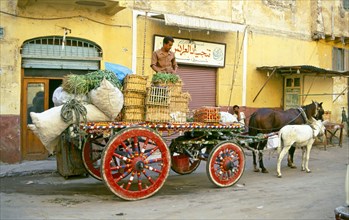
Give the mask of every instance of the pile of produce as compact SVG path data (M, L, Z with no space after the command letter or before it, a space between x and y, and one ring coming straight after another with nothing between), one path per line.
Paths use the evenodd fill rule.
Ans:
M177 83L180 79L178 75L174 74L163 73L157 72L159 73L154 74L152 79L152 83L154 84L159 83L173 83L173 84Z
M99 70L97 71L91 72L85 75L77 75L71 74L64 77L62 85L63 89L67 92L73 94L80 94L84 95L86 94L90 91L99 87L101 82L104 78L107 80L114 86L121 90L122 90L122 85L120 81L114 73L110 71L106 70Z

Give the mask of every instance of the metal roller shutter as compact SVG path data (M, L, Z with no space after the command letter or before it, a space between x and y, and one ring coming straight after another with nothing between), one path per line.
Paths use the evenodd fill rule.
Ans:
M212 68L196 66L190 66L180 65L177 73L181 78L184 84L183 89L184 92L189 92L192 98L189 104L190 111L204 106L216 106L216 68Z

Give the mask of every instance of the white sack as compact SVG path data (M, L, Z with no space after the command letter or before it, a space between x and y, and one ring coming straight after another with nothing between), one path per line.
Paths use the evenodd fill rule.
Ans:
M61 110L63 106L57 106L59 107L54 107L43 112L39 113L31 112L30 115L32 119L32 124L28 125L28 126L40 140L47 150L51 153L53 152L55 144L55 139L69 126L76 120L74 115L74 121L67 123L64 122L61 117ZM87 111L87 121L92 121L96 122L101 121L107 121L110 119L106 115L93 105L89 103L88 105L84 105ZM84 119L80 116L81 121Z
M111 119L109 120L113 120L117 117L121 110L123 106L124 102L123 94L122 93L118 88L113 86L109 81L104 78L101 82L100 87L89 92L91 102L105 114Z
M58 137L69 125L69 124L64 122L60 116L61 112L62 106L57 106L59 107L54 107L43 112L39 113L31 112L30 115L31 116L33 125L28 125L28 126L38 137L42 143L46 148L48 151L52 151L48 147L52 141Z
M73 98L83 103L84 104L89 104L88 96L86 95L80 95L82 94L76 95L72 94L65 91L62 87L57 87L59 88L56 88L53 94L52 99L53 102L55 107L58 106L62 105L66 103Z
M84 105L87 111L87 117L86 115L87 121L88 122L94 122L109 121L109 117L106 115L95 106L92 104L87 104L89 105ZM81 121L83 121L82 117L80 117Z
M268 137L267 144L267 149L276 149L279 145L279 141L280 141L278 137L278 135L275 135Z
M219 112L220 114L220 122L226 123L237 122L238 122L237 117L232 114L231 114L228 112Z

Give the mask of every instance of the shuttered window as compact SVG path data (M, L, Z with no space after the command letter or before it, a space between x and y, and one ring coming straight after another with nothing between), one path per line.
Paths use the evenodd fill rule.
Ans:
M347 50L340 48L335 48L334 46L332 54L332 66L333 70L340 71L345 71L349 70L349 50Z
M189 104L189 109L192 110L199 108L203 106L216 106L216 68L201 67L197 66L192 66L180 65L178 70L178 74L181 78L184 84L183 89L184 92L187 91L191 94L191 100Z

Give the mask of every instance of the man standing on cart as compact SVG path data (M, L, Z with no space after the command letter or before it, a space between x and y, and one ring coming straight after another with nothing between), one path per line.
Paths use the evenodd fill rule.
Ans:
M175 54L171 51L170 51L173 45L174 41L174 39L170 36L166 36L163 40L163 47L153 52L152 56L151 65L150 65L153 70L157 73L159 72L163 73L167 73L176 74L178 67L178 66L175 59Z

